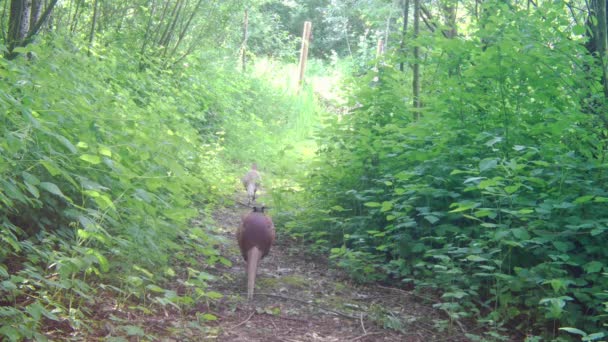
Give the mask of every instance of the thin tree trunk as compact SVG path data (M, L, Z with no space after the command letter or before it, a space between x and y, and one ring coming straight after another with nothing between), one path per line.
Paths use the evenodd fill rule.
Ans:
M30 24L30 28L33 28L40 19L42 12L42 0L33 0L32 3L31 7Z
M404 52L408 22L409 14L410 0L404 0L403 15L403 20L402 35L401 39L400 48L401 53L405 53ZM400 71L404 72L404 63L402 60L399 67Z
M457 34L457 28L456 24L457 10L458 2L450 0L445 0L442 8L444 13L445 23L448 28L447 30L444 30L444 36L449 39L455 38Z
M144 60L145 52L147 45L150 40L150 34L154 17L154 15L156 11L156 0L153 0L151 3L150 15L142 44L140 51L139 62L139 67L140 71L144 69Z
M415 43L413 52L414 56L413 73L413 80L412 84L413 88L413 106L414 110L413 117L414 120L418 120L420 117L420 110L421 106L420 95L420 67L419 63L420 57L420 50L417 39L419 37L420 29L420 0L414 0L414 37Z
M158 25L154 31L154 36L149 41L154 42L160 45L160 39L158 39L158 37L161 32L161 28L167 16L169 9L169 5L170 5L169 1L165 1L161 15L160 19L158 21Z
M72 34L75 33L77 26L78 20L78 16L80 11L81 3L82 0L75 0L76 6L72 19L70 26L70 31Z
M198 10L203 1L204 0L199 0L192 11L188 20L180 33L177 41L171 53L171 56L175 56L177 51L187 32L194 17L198 12Z
M607 69L608 65L607 52L607 37L606 0L596 0L597 20L597 48L598 56L601 62L603 77L603 85L604 95L605 99L608 99L608 88Z
M170 21L167 25L159 43L160 46L164 47L163 56L166 52L167 46L170 40L173 35L174 30L180 14L183 2L182 0L178 0L175 5L172 12Z
M94 0L94 7L93 16L91 22L91 28L89 36L88 44L88 48L87 55L89 55L90 56L95 34L95 30L97 22L98 10L98 1L100 0Z
M27 36L30 26L30 22L31 0L12 0L11 2L7 43L8 53L8 58L11 59L17 56L13 52L15 48L21 45Z

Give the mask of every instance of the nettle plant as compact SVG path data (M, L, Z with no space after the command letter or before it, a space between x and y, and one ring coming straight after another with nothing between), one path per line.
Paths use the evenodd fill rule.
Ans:
M191 235L187 229L192 219L201 215L197 207L211 206L224 191L230 191L222 166L216 157L218 148L213 141L204 141L181 112L201 106L183 104L190 99L173 97L188 78L166 78L155 72L142 72L118 61L130 58L123 51L111 52L102 60L88 57L76 51L64 49L61 41L54 41L51 47L44 44L28 46L27 53L37 57L32 60L1 61L5 80L0 87L2 94L0 120L0 201L2 205L0 212L0 278L3 324L0 334L12 340L40 337L39 330L46 320L67 321L75 330L83 327L86 307L98 299L90 282L105 284L105 289L120 292L120 284L130 284L135 276L146 285L161 284L175 275L170 266L177 261L172 256L197 265L228 261L220 257L214 247L216 242L204 231ZM205 256L204 261L187 258L186 249L193 249ZM146 269L160 269L151 276L142 277ZM107 276L109 272L124 275L124 280ZM165 297L166 292L151 291Z
M308 184L313 209L318 215L306 218L306 225L293 224L299 234L312 239L322 236L337 263L361 281L390 280L396 283L408 282L440 291L439 307L456 319L474 316L494 327L517 327L505 333L532 331L566 339L570 331L591 339L601 336L605 317L607 253L603 247L608 212L602 209L607 201L604 129L598 129L598 116L585 112L586 97L597 91L598 69L583 67L594 64L579 42L571 38L558 3L531 13L499 5L487 10L485 23L457 42L435 37L422 70L425 91L422 119L413 121L402 87L409 79L387 63L381 70L353 80L352 97L354 112L328 121L318 136L319 156Z

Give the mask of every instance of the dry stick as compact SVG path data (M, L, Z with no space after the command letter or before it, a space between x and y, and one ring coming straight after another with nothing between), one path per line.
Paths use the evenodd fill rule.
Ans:
M365 334L352 339L351 342L353 341L357 341L364 338L369 336L374 335L382 334L382 332L370 332L372 333L367 333Z
M240 323L232 327L231 326L231 330L236 328L244 324L251 319L254 314L255 314L255 310L246 318L248 319L246 319Z
M360 315L360 321L362 329L365 335L366 333L367 335L367 332L364 325L363 318L363 312L361 312Z
M300 303L309 305L315 307L316 307L322 310L336 314L343 317L356 320L360 318L353 316L337 311L325 308L321 306L302 300L290 297L287 297L279 295L264 293L256 293L256 295L263 295L265 296L279 298L287 300L295 301Z

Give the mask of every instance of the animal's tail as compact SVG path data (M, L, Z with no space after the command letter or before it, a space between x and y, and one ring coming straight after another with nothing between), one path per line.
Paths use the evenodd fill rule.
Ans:
M253 297L257 268L260 260L262 256L261 250L256 247L252 247L247 253L247 296L250 301Z

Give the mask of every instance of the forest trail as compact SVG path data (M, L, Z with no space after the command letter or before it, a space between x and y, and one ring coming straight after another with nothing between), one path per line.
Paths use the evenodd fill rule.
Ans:
M328 268L328 261L324 258L305 252L304 248L282 234L282 227L277 227L277 239L269 254L261 263L256 283L256 292L251 303L246 300L246 281L245 264L236 245L235 233L242 214L251 210L240 204L245 202L239 199L234 207L216 211L214 217L220 233L222 255L232 261L232 267L219 265L208 272L217 276L218 280L211 285L213 290L223 293L225 297L210 305L209 311L219 319L211 323L212 328L204 340L217 341L282 341L286 342L307 341L413 341L468 341L459 325L450 326L446 323L442 332L434 323L446 319L445 315L433 308L431 303L424 303L422 298L406 291L379 286L360 286L352 283L337 271Z
M256 291L252 301L247 301L245 265L234 237L242 215L250 210L245 205L245 193L233 206L217 209L213 214L213 222L193 220L193 228L215 226L209 239L232 264L218 262L202 269L208 288L202 287L203 295L183 297L193 299L186 305L180 306L179 296L188 292L187 288L195 279L190 279L188 266L175 265L176 276L163 289L151 287L143 302L131 299L127 292L114 292L110 286L100 286L90 318L93 323L77 330L57 322L49 324L45 329L47 338L53 341L153 341L173 342L192 341L265 342L338 342L354 341L369 342L375 341L404 342L459 342L470 341L466 336L467 329L460 321L450 324L445 314L431 305L437 301L412 292L378 285L356 285L343 274L328 265L328 260L322 256L313 255L295 241L284 235L282 227L277 226L277 239L268 256L261 261L256 282ZM197 259L207 259L202 255L190 255ZM211 298L223 296L218 299L205 300L205 294Z

